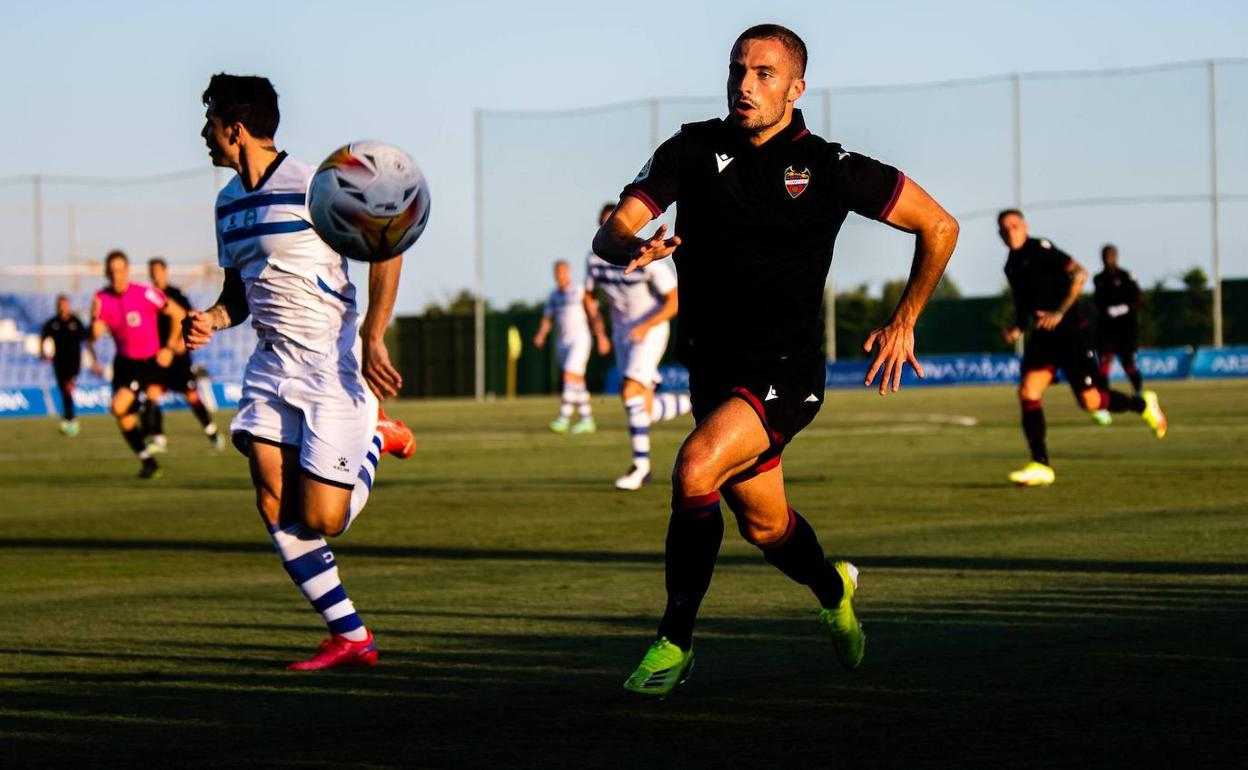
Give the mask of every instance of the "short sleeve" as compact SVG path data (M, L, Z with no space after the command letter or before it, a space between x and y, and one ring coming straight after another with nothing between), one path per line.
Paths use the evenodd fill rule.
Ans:
M839 208L851 211L865 217L882 221L890 215L904 187L905 175L898 169L867 156L845 150L833 143L829 148L835 183L835 201Z
M146 287L144 291L144 299L157 309L161 309L166 305L168 301L164 293L154 287Z
M645 268L646 277L654 293L659 296L664 296L677 288L677 279L675 273L666 265L662 263L650 263Z
M1073 258L1047 239L1041 238L1039 242L1046 266L1055 277L1064 277L1067 273Z
M555 296L557 295L553 292L548 295L543 312L546 317L553 317L555 314Z
M676 199L679 189L678 185L680 166L679 159L682 134L678 133L662 144L642 167L636 178L624 188L621 197L630 196L636 198L646 205L653 217L659 217Z
M41 332L41 338L47 338L52 336L52 321L48 320L42 327Z

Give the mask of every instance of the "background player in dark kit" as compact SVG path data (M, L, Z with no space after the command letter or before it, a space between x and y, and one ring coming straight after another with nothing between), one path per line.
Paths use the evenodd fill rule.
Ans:
M1135 356L1138 346L1138 312L1142 298L1139 286L1130 273L1118 266L1118 250L1112 243L1102 246L1101 254L1104 270L1094 277L1094 304L1096 308L1096 339L1102 377L1107 382L1114 356L1118 356L1136 394L1144 392L1142 378L1137 366Z
M880 376L879 394L897 390L905 362L922 371L914 357L914 325L957 243L958 223L901 171L810 134L794 105L805 89L806 46L793 32L773 24L744 31L731 50L727 89L729 117L687 125L655 151L594 240L595 253L633 269L674 254L681 290L677 353L689 370L696 428L681 447L673 473L672 510L666 544L667 606L654 643L624 687L640 694L664 695L683 679L692 664L692 631L697 610L708 588L722 537L721 493L735 515L743 537L760 548L768 562L813 591L821 607L819 615L843 665L852 669L860 663L866 641L852 607L857 571L849 562L828 563L811 525L787 504L780 456L785 446L815 415L823 400L824 366L820 310L835 237L850 210L917 235L911 276L894 315L867 338L865 349L879 345L865 380L868 385ZM674 202L678 204L677 235L669 239L663 226L648 240L634 234Z
M96 357L88 329L72 310L68 296L60 293L57 297L57 313L43 324L41 332L41 352L49 339L53 342L53 352L51 356L44 354L44 359L52 363L62 404L62 421L60 427L61 432L68 436L78 435L80 427L76 419L73 392L81 365L81 348L85 344L90 354L93 372L102 376L102 369Z
M1140 414L1159 438L1165 435L1167 424L1155 393L1148 391L1137 397L1109 390L1099 371L1087 324L1076 304L1088 273L1080 264L1046 239L1029 237L1029 228L1020 210L1006 209L998 215L999 236L1010 249L1005 267L1015 304L1015 324L1002 333L1007 342L1014 342L1035 322L1025 346L1019 391L1023 428L1033 460L1008 476L1011 482L1024 486L1046 486L1056 479L1047 453L1046 424L1040 399L1060 367L1080 407L1088 411L1132 412Z

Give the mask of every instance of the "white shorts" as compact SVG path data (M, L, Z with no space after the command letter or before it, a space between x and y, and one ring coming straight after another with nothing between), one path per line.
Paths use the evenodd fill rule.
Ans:
M378 403L359 371L340 371L333 365L299 374L289 374L272 365L276 360L272 353L257 351L248 364L244 377L239 409L230 426L235 445L246 455L251 441L299 449L301 471L313 479L343 488L353 488L369 451L379 452L372 444L378 416Z
M558 355L562 372L584 377L592 346L592 338L588 335L581 335L567 340L560 338L558 346Z
M614 335L613 343L617 366L623 378L630 379L651 387L659 384L662 380L658 367L667 347L670 331L670 323L664 322L650 329L641 342L635 343L628 339L627 329L622 329Z

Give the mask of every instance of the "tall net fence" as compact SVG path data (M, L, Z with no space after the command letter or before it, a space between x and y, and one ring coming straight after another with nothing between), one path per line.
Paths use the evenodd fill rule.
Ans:
M995 212L1011 205L1024 208L1035 232L1049 237L1093 269L1098 267L1099 246L1112 241L1141 283L1175 282L1192 267L1229 276L1248 276L1248 233L1233 225L1248 213L1248 60L1217 60L1132 69L1010 75L916 85L809 89L798 103L812 132L900 167L960 219L963 235L949 274L966 295L996 294L1004 288L1004 249L996 235ZM654 99L592 109L551 112L478 112L477 163L480 291L493 306L535 302L550 289L550 263L563 257L579 269L592 237L600 204L613 201L658 144L685 123L725 115L724 98ZM839 239L833 273L837 287L871 284L906 276L913 240L887 228L851 216Z

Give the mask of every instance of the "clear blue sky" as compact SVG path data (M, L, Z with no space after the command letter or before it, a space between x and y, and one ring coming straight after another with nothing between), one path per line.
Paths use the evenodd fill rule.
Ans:
M98 175L141 175L208 164L198 133L203 118L198 95L212 72L261 73L273 79L282 97L283 118L278 145L314 161L349 139L369 137L393 141L415 154L433 184L434 218L405 270L400 307L409 312L472 282L472 121L474 108L523 109L576 107L658 96L709 96L706 118L718 113L728 47L740 29L763 20L784 23L803 35L811 48L809 87L900 83L1001 73L1118 66L1248 55L1248 3L1238 2L795 2L749 3L733 0L710 3L446 2L378 2L367 4L300 2L178 4L155 2L19 2L7 4L0 33L1 94L7 119L0 124L0 177L31 172ZM971 291L992 291L1002 283L989 220L977 220L973 228L988 228L955 258L953 276ZM875 281L905 273L904 257L876 259L852 238L836 269L844 282ZM1036 213L1032 225L1094 262L1093 244L1118 235L1091 232L1077 216ZM1135 270L1150 282L1206 258L1204 242L1185 254L1144 255ZM13 212L0 212L2 263L27 262L31 239ZM507 230L492 237L531 244L544 237L538 212L520 218L526 199L517 194ZM882 124L851 127L856 144L889 161L907 154L883 145L897 132ZM1062 187L1046 157L1030 158L1025 187L1047 194ZM1165 83L1164 104L1204 98L1204 79ZM561 236L552 242L549 255L579 258L593 228ZM958 105L935 102L910 121L937 123L957 118ZM199 204L205 185L198 181L165 194L165 203ZM197 215L167 218L181 231L201 229L211 249L211 220ZM49 223L48 261L64 253L63 226ZM1227 256L1228 273L1248 274L1242 239ZM1120 217L1120 232L1136 217L1157 222L1158 210L1135 209ZM588 211L628 180L623 173L612 189L591 195ZM500 268L545 276L546 263ZM1248 193L1248 178L1224 179L1223 188ZM1203 169L1209 150L1201 145L1186 165ZM0 203L25 200L26 191L3 188ZM638 167L648 149L610 162ZM1184 213L1198 230L1208 216L1197 210ZM525 146L503 144L490 152L523 154ZM1201 188L1203 176L1179 179L1179 186ZM1241 204L1231 204L1225 219L1248 213ZM1009 189L1007 165L992 184ZM1041 110L1045 96L1041 87L1032 108ZM1069 130L1076 145L1081 126L1069 125ZM1169 146L1165 154L1184 154L1184 147ZM1228 153L1243 150L1228 137ZM171 234L158 243L183 244ZM964 190L947 191L961 202ZM125 192L108 201L126 203Z

